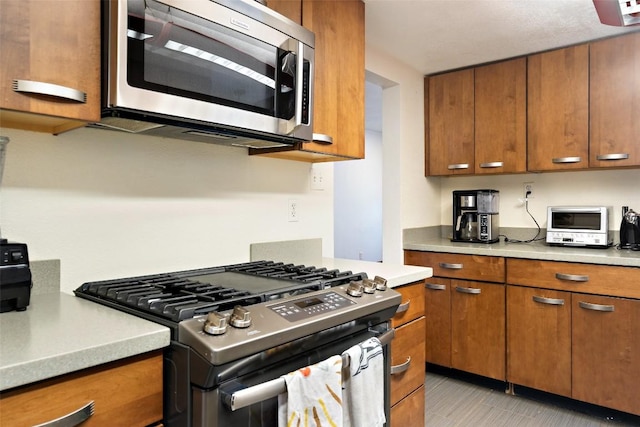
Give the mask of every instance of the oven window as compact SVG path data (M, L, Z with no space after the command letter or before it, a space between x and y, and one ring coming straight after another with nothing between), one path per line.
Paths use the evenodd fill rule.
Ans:
M130 86L237 108L287 120L295 115L295 93L296 55L220 25L152 0L128 0L128 40L127 80Z
M601 213L584 213L556 212L552 214L552 228L557 229L569 229L592 230L600 230Z

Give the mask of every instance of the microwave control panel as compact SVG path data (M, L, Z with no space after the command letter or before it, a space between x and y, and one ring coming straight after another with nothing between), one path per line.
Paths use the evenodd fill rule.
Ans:
M599 247L605 248L611 246L612 240L609 233L597 233L575 232L567 232L547 231L546 242L551 245L568 246L576 246Z

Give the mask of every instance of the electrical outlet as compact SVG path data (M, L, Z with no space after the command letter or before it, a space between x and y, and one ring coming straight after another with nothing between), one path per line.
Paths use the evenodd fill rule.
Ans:
M530 199L534 197L534 183L532 182L527 182L523 183L523 189L524 199Z
M297 222L299 218L298 205L297 201L294 199L290 199L288 200L287 211L287 217L289 222Z
M321 191L325 189L324 182L324 177L321 169L311 167L310 178L310 186L312 190L316 190Z

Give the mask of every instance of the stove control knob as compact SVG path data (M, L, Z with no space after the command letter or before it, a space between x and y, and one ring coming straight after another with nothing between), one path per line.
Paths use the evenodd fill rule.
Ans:
M241 306L235 306L232 315L231 313L230 323L233 327L240 328L248 328L251 324L251 316L249 311L245 308Z
M208 314L203 327L204 332L210 335L220 335L225 333L227 329L228 325L228 317L215 311Z
M347 294L353 297L361 297L363 293L363 285L361 281L351 281L346 290Z
M373 280L376 285L376 289L379 291L385 291L387 288L387 280L379 276L375 276Z
M369 279L363 279L362 284L363 282L363 291L368 294L372 294L375 293L376 289L376 285L373 280Z

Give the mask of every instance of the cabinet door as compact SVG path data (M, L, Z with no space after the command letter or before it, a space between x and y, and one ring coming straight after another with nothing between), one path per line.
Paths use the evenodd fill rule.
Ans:
M56 133L84 125L86 121L100 121L100 2L79 0L51 1L1 0L0 5L0 103L3 126L45 131ZM23 91L13 91L14 81L31 82ZM55 84L55 96L50 93ZM37 116L24 113L34 113L47 116ZM82 93L86 94L86 100L82 101ZM79 96L80 100L74 100L72 96Z
M569 397L571 396L571 293L516 286L507 286L507 381L513 383Z
M427 279L425 287L425 310L426 326L425 349L425 357L427 362L447 367L451 367L451 296L450 292L451 284L451 279L441 278L434 277L434 278Z
M528 61L527 90L528 104L527 118L528 130L528 171L545 171L579 169L588 168L589 120L589 48L586 44L571 47L529 56Z
M640 109L640 32L596 42L590 44L590 167L619 167L640 165L640 145L637 140L640 133L640 121L637 114Z
M425 320L422 316L421 318L399 327L395 329L395 336L391 345L391 390L390 397L392 406L424 384L425 378L425 370L424 347L422 344L425 334ZM420 346L415 344L420 342Z
M513 59L475 68L475 174L526 172L526 58Z
M640 301L635 300L578 294L572 294L572 365L572 384L573 398L611 408L640 415L640 339Z
M452 367L461 370L504 381L506 377L505 372L505 285L468 281L451 280L452 290L451 312L452 324Z
M364 158L364 91L365 77L364 54L364 3L360 0L326 1L303 0L303 25L316 34L314 103L313 101L314 133L329 135L333 138L333 145L324 145L312 142L304 145L305 150L339 155L354 158Z
M428 170L430 175L445 175L474 174L474 69L467 69L459 71L428 77L425 82L428 86L429 136L428 140L429 148Z
M266 6L299 24L302 25L302 0L266 0Z
M421 427L425 425L425 388L423 384L419 389L415 391L391 408L390 420L387 425L391 426L408 427Z

